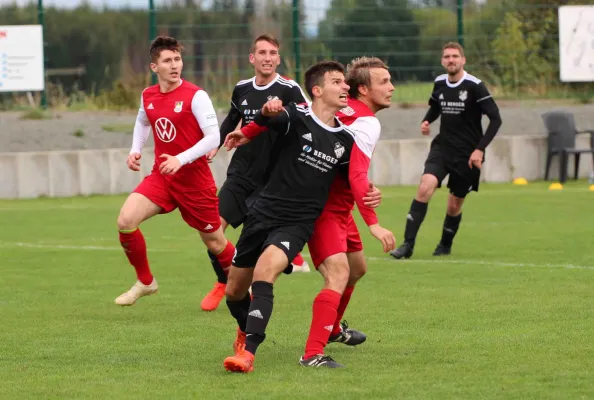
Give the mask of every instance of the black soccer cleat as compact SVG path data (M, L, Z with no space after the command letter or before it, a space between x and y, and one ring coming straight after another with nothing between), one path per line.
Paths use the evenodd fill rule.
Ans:
M436 248L434 252L433 251L433 256L441 256L450 255L451 253L451 247L448 247L440 243L439 243Z
M317 367L336 368L342 368L345 366L339 363L338 363L329 356L320 354L314 356L307 359L300 358L299 362L301 366L319 368Z
M366 336L363 332L355 330L348 328L348 325L346 321L342 321L340 325L341 325L341 331L339 334L329 337L328 343L341 343L345 344L349 346L355 346L361 344L366 341Z
M390 255L397 259L401 259L403 258L407 259L411 257L413 255L413 251L414 247L410 244L407 242L405 242L396 249L390 252Z

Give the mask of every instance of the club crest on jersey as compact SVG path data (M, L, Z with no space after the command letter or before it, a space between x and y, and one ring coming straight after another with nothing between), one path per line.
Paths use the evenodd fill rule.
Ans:
M273 96L271 95L267 97L267 99L268 101L277 100L279 99L278 96Z
M351 115L355 114L355 110L352 107L348 106L340 110L341 113L347 116L353 116Z
M459 91L459 97L461 101L465 101L466 100L468 95L466 90L463 90Z
M345 152L345 148L339 143L336 143L335 146L334 150L336 157L340 159L344 153Z
M178 113L182 111L183 101L177 101L175 104L174 112Z

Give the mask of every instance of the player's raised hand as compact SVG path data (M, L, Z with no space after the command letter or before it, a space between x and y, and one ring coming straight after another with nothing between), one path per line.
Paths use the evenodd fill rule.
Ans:
M369 226L371 234L382 243L383 249L384 252L388 252L394 249L396 241L394 236L392 232L382 227L378 224Z
M470 169L474 168L472 167L474 166L480 169L482 168L482 164L484 152L480 150L474 150L469 159L468 164Z
M272 117L277 115L283 112L284 107L282 101L278 99L274 99L276 100L271 100L264 104L262 108L262 115L266 116L267 117Z
M224 144L225 148L229 151L232 149L244 144L248 143L249 141L242 132L241 130L237 130L232 132L227 135Z
M427 121L423 121L421 125L421 133L426 136L430 134L430 123Z
M175 157L167 154L163 154L158 158L165 159L159 166L159 171L164 175L172 175L176 173L181 167L181 162Z
M219 149L218 147L212 150L207 153L206 154L206 159L208 163L212 163L213 160L217 153L218 153Z
M369 182L369 190L366 194L366 197L363 197L364 204L369 207L371 208L375 208L379 206L381 202L382 198L382 194L380 190L376 187L374 185L372 182Z
M141 154L139 153L132 153L128 156L127 161L127 165L130 170L135 171L140 171L140 164Z

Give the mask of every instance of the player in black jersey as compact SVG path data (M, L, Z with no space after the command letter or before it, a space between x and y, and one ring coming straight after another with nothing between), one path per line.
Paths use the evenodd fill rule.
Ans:
M279 99L285 104L292 102L299 104L307 102L305 95L297 83L278 74L275 70L280 63L280 44L274 37L265 34L257 37L253 42L249 62L254 66L255 77L238 82L233 91L230 109L220 128L222 146L226 135L236 129L239 122L243 126L248 124L267 101L275 98ZM276 138L274 134L267 133L260 136L248 144L239 148L235 151L228 167L226 180L219 192L219 210L223 231L229 224L235 229L244 222L248 207L257 196L264 183L266 170L268 165L270 151ZM217 282L209 293L202 299L201 308L206 311L214 311L224 296L227 276L216 257L210 251L208 255L217 276ZM299 253L292 262L294 272L309 272L309 267ZM207 154L207 159L212 160L218 150L218 148Z
M418 230L426 214L429 200L444 178L449 175L448 187L450 191L441 239L434 252L433 256L450 255L453 241L461 220L462 205L467 194L471 191L478 191L480 174L486 148L495 136L502 123L497 105L483 82L464 70L465 60L463 48L460 44L450 42L443 47L442 64L448 73L436 77L429 103L430 107L421 125L422 135L430 135L429 125L441 115L440 132L432 141L419 188L408 213L403 244L390 254L397 259L408 258L412 256ZM481 122L484 113L490 121L484 136Z
M313 101L311 106L292 103L284 107L279 100L269 102L256 115L252 124L228 135L225 144L228 149L247 142L268 127L279 136L271 153L276 160L266 184L250 209L238 241L226 291L229 310L238 323L238 334L234 345L235 355L224 360L226 370L237 372L253 372L254 353L265 338L265 330L272 313L273 303L273 284L294 256L301 250L312 234L315 222L325 205L333 179L339 171L347 173L351 187L368 188L367 169L353 133L337 121L335 114L347 105L347 94L349 87L345 82L344 67L339 63L333 61L319 62L308 69L305 76L307 90ZM384 243L389 243L388 250L394 246L394 239L391 232L379 226L371 234ZM360 195L356 199L358 207L367 207ZM248 291L251 284L253 301Z

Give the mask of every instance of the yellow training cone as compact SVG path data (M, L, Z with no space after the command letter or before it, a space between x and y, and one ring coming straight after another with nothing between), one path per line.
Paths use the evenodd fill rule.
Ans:
M549 190L561 190L563 189L563 185L560 183L553 183L549 186Z
M514 185L527 185L528 183L528 182L525 178L521 177L514 179L513 182Z
M592 185L590 185L589 188L590 191L594 191L594 184Z

